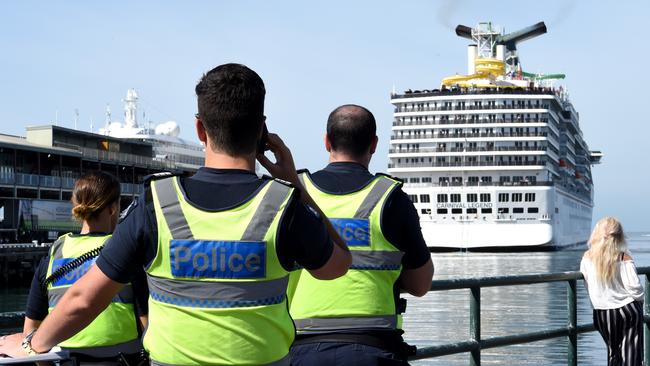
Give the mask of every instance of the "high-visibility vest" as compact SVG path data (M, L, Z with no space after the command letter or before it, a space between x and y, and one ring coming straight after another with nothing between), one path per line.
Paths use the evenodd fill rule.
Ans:
M252 198L234 207L219 211L212 211L200 208L186 199L178 177L152 181L151 188L158 231L156 256L146 270L149 284L149 324L144 339L144 345L155 365L289 365L288 353L296 331L287 310L286 295L288 273L281 265L276 252L276 237L285 211L293 193L293 188L276 180L267 180Z
M300 178L307 191L329 219L349 248L352 256L352 264L346 275L330 281L320 281L311 276L307 270L292 272L289 289L290 311L299 335L311 332L326 332L356 329L397 329L401 327L401 317L398 313L394 290L394 285L401 273L403 253L387 240L381 231L381 218L384 203L392 191L401 186L400 182L383 175L379 175L363 188L355 192L344 194L335 194L324 192L314 184L308 174L302 173Z
M137 353L143 348L139 337L133 303L134 299L132 286L128 283L113 299L106 309L102 312L85 328L74 336L59 344L61 347L97 357L110 357L125 354ZM50 250L50 259L47 271L47 278L59 268L87 253L99 247L112 236L111 235L93 236L75 236L71 234L67 234L60 237L52 246ZM48 285L47 290L49 309L50 313L67 290L71 286L88 271L97 258L93 257L58 278Z

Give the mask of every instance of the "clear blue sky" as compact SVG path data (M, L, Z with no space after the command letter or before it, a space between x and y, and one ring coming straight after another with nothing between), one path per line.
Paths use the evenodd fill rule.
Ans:
M283 1L175 1L39 2L22 0L0 2L0 132L23 135L25 125L53 123L58 110L60 124L72 127L75 108L79 110L81 128L88 129L92 117L96 129L103 124L105 104L110 103L115 118L122 119L122 101L128 88L137 88L148 120L178 120L185 138L194 138L192 116L196 112L194 86L204 71L224 62L245 63L257 71L265 81L268 95L266 107L270 130L278 132L292 149L298 166L315 170L324 165L326 156L321 143L327 114L336 106L347 102L364 105L374 112L379 124L380 146L370 170L385 171L392 115L389 94L391 90L438 88L441 77L466 70L466 43L455 35L452 28L459 23L471 26L488 19L511 31L544 20L550 32L519 46L524 71L568 74L563 83L570 91L575 107L580 113L582 130L590 147L605 152L603 164L594 168L596 194L594 218L612 214L621 218L629 230L650 230L645 211L650 204L650 148L647 110L649 91L647 22L650 11L649 1L418 1Z

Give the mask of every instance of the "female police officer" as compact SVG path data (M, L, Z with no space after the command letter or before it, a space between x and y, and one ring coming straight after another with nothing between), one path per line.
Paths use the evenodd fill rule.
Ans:
M28 300L23 334L32 334L72 284L87 272L94 262L105 241L109 238L117 223L119 214L120 185L116 178L107 173L98 171L85 174L76 181L72 194L72 215L83 224L80 234L69 233L60 237L52 246L48 257L42 260L34 276ZM141 347L136 314L146 326L146 288L137 292L144 295L144 301L137 301L137 313L134 308L134 293L133 286L125 286L113 299L111 303L89 326L59 345L63 348L70 350L81 363L100 361L105 364L131 358L140 353ZM136 283L137 288L144 280L144 273Z

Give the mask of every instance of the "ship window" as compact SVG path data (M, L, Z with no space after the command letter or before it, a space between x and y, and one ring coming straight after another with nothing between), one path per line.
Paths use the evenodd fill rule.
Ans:
M423 208L422 210L421 208L421 213L424 214L431 214L431 209L429 208Z
M420 202L423 203L429 203L430 201L430 195L428 194L421 194L420 197Z
M421 179L422 183L430 183L432 182L432 178L430 177L422 177Z
M448 185L449 183L449 177L439 177L439 185Z
M412 183L418 183L420 182L420 178L418 177L411 177L410 179L409 177L409 182Z
M467 202L477 202L477 194L467 194Z
M492 177L490 176L485 176L481 177L481 182L486 183L491 183L492 181Z
M498 198L499 202L508 202L509 200L509 194L507 193L499 193L499 194Z
M437 210L437 214L446 214L448 213L448 209L444 208L440 208L438 209Z
M522 200L522 194L520 193L513 193L512 196L512 201L515 202L521 202Z
M523 213L524 211L525 210L521 207L516 207L514 208L513 209L513 213Z
M536 207L529 207L527 210L528 213L538 213L539 211L540 210Z
M506 182L510 182L510 176L500 176L500 182L502 183Z
M501 214L505 214L509 213L509 208L505 207L501 207L503 208L498 208L498 213Z
M460 208L452 208L452 214L462 214L462 209Z
M477 213L477 209L475 208L467 208L467 214L475 214Z
M525 196L525 201L528 202L534 202L535 200L535 193L526 193Z
M481 211L482 214L491 214L492 212L492 208L482 208Z
M417 203L418 202L418 198L417 195L408 195L409 197L413 203Z
M490 202L491 200L491 195L488 193L482 193L484 194L480 194L480 201L483 202Z
M461 202L461 195L459 194L451 194L450 197L450 201L453 202Z
M468 182L471 183L478 183L479 181L479 177L477 176L472 176L468 177ZM475 158L474 156L474 160L475 162ZM468 158L469 159L472 157ZM473 160L468 160L471 161Z
M526 179L529 183L533 184L536 183L536 176L527 176Z
M448 198L447 194L438 194L437 197L437 202L440 203L444 203L448 202Z

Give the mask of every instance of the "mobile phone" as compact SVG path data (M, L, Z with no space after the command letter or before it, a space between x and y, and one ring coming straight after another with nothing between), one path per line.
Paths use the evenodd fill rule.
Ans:
M263 122L263 128L261 137L258 143L257 149L257 153L260 154L270 149L267 146L268 133L268 129L265 122L264 124Z

